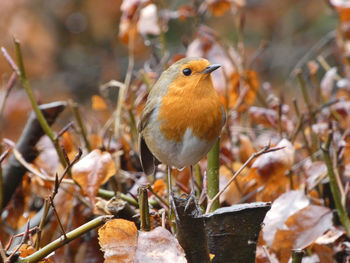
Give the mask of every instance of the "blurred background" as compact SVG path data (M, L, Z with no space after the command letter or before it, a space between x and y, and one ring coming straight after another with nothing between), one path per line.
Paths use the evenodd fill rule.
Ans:
M144 1L134 0L106 0L102 1L84 0L0 0L0 46L5 47L10 54L14 56L13 36L21 41L27 75L37 96L43 103L55 100L71 98L83 104L89 104L91 95L98 93L98 87L112 79L123 82L127 71L129 55L127 41L122 33L124 21L130 18L131 6ZM187 47L198 35L199 25L206 25L220 38L223 45L232 46L243 42L245 60L253 62L251 66L257 73L260 84L267 82L274 89L286 94L295 92L293 85L286 85L295 66L303 62L303 58L312 59L312 50L323 39L327 40L337 26L337 16L326 1L310 0L269 0L193 1L197 6L204 2L223 2L215 8L199 17L186 16L186 12L191 12L188 1L155 0L163 22L161 40L165 43L168 58L197 53ZM22 113L30 109L29 102L17 82L7 101L4 113L5 136L14 139L19 135L18 128L26 118ZM151 65L159 38L143 37L135 39L134 51L135 59L134 73ZM12 71L4 57L0 55L0 75L4 86ZM241 15L238 22L234 12L229 12L224 7L226 2L230 2L232 8L240 9ZM333 52L326 48L323 52ZM243 50L238 48L237 53Z

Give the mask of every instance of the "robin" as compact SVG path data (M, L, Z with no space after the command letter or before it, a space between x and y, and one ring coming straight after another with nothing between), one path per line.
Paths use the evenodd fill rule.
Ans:
M201 160L208 152L216 142L226 121L226 114L219 97L213 86L211 75L212 72L221 66L217 64L210 65L208 60L201 58L183 58L172 65L165 71L162 74L149 93L147 101L142 113L140 122L138 127L139 135L139 144L141 164L145 174L149 175L153 174L155 170L155 166L162 162L168 166L169 185L170 183L170 167L174 167L180 170L187 166L191 166L191 191L193 194L194 188L192 173L192 166Z

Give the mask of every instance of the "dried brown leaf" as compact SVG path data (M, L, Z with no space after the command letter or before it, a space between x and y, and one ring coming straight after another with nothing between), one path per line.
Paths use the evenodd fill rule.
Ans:
M108 152L103 152L99 150L94 150L91 152L74 165L72 169L72 177L81 187L86 195L88 196L91 203L94 207L95 202L95 198L99 188L102 184L106 183L110 177L111 177L115 174L116 170L115 164L110 153Z
M275 238L275 235L278 229L283 229L285 222L289 216L294 214L301 209L309 205L309 201L302 191L290 191L283 194L273 202L270 211L266 215L264 221L263 234L263 238L268 246L272 246Z
M277 255L282 263L287 262L290 256L291 250L298 248L303 249L307 247L313 243L316 239L322 235L333 226L332 217L332 212L328 208L321 206L309 205L291 216L286 220L284 229L278 229L276 233L274 241L272 246Z
M127 263L134 262L134 258L135 256L138 239L137 234L137 229L134 222L129 221L122 219L113 219L105 224L98 230L99 242L101 249L104 253L105 263L114 263L112 262Z
M294 151L295 153L294 146L286 139L282 139L276 146L277 148L282 147L280 150L272 152L267 153L262 155L253 163L252 168L256 168L259 174L264 177L279 176L283 176L287 170L291 169L294 162Z

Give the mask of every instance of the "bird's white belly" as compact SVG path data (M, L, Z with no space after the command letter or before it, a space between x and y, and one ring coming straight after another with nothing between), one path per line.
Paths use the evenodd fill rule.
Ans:
M188 128L184 134L182 142L178 142L167 140L160 131L159 122L151 121L152 125L148 125L148 126L144 131L144 138L148 147L156 158L163 163L168 165L173 166L179 169L183 168L187 166L193 165L200 161L208 152L214 144L215 140L211 142L204 141L197 137L193 135L192 130ZM154 118L158 115L156 114L150 118Z

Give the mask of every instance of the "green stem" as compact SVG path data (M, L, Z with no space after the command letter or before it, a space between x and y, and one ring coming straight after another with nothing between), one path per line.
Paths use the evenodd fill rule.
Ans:
M54 145L58 154L60 161L64 167L67 165L63 152L59 145L58 141L54 133L51 129L39 107L32 91L28 80L25 71L20 44L19 40L14 40L15 45L15 49L18 63L18 72L16 72L20 77L22 84L23 88L24 88L31 103L33 109L42 128L45 133L50 139L51 141Z
M140 215L140 219L141 223L140 228L142 231L150 231L151 228L150 223L149 206L148 199L148 195L147 186L142 186L140 187L139 188L139 201Z
M50 243L41 249L27 257L18 259L18 262L25 263L31 263L40 261L42 259L57 249L70 242L93 229L98 227L102 225L113 216L100 216L79 227L68 233L66 233L66 238L62 235L61 237Z
M219 191L219 163L220 143L220 139L218 139L214 146L212 148L209 152L207 156L208 161L207 168L207 181L208 195L209 199L215 198L214 197ZM218 200L217 198L211 207L210 212L214 211L220 207L219 198Z
M325 163L327 167L330 186L332 194L336 208L340 221L344 227L347 233L347 236L350 237L350 221L347 213L346 210L341 201L341 197L337 182L336 177L334 170L333 165L330 154L330 146L332 139L332 134L331 132L329 136L328 136L327 140L321 148L323 152L324 160Z

